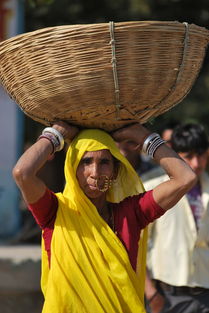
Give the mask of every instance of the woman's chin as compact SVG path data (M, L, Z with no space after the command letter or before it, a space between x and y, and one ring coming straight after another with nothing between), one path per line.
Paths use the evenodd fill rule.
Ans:
M85 191L86 196L91 199L94 199L99 198L104 195L104 192L100 191L97 187L90 186L92 187L88 188L89 189Z

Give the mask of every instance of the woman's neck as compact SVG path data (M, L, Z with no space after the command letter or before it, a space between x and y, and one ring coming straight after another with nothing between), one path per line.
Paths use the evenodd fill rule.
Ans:
M97 199L93 199L92 203L95 205L99 214L102 218L110 227L114 232L114 219L113 212L110 205L109 204L106 200L105 198L105 201L102 201Z
M103 207L105 207L107 202L106 199L106 194L103 194L101 197L97 198L90 199L91 201L96 207L98 211L101 211Z
M95 199L91 199L92 203L96 206L98 212L101 217L105 218L106 215L108 215L108 202L106 201L106 197L104 194L104 197L99 198Z

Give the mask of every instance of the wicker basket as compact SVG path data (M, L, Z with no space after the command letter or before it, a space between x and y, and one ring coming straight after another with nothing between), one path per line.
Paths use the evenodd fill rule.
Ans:
M17 36L0 43L0 81L10 95L27 115L33 119L47 125L59 119L68 121L76 125L81 125L85 127L99 127L109 131L116 129L135 121L145 122L151 118L162 114L181 101L190 90L200 70L209 40L209 30L192 24L175 22L143 21L139 22L128 22L62 26L46 28Z

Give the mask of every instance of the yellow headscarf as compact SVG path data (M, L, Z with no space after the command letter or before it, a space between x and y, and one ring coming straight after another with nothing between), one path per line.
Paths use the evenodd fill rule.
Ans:
M115 144L114 140L106 133L100 130L83 130L72 142L67 152L65 164L65 171L66 185L62 194L57 194L59 204L51 246L51 266L49 271L46 253L42 247L43 256L42 261L42 289L45 297L45 301L42 313L105 313L145 313L143 301L144 293L145 262L146 238L141 240L139 262L141 271L138 277L132 268L125 248L119 239L98 213L96 208L80 188L76 176L76 169L85 151L95 151L103 149L108 149L114 157L120 161L120 166L116 184L111 187L107 194L108 201L117 203L127 197L143 192L143 187L138 176L128 161L121 154Z

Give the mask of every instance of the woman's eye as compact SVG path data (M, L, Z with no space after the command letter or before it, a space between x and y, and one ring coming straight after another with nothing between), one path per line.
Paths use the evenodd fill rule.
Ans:
M106 159L102 159L104 160L101 160L101 164L107 165L105 164L110 164L110 160Z
M81 160L81 164L87 165L91 163L91 159L89 158L84 158Z

